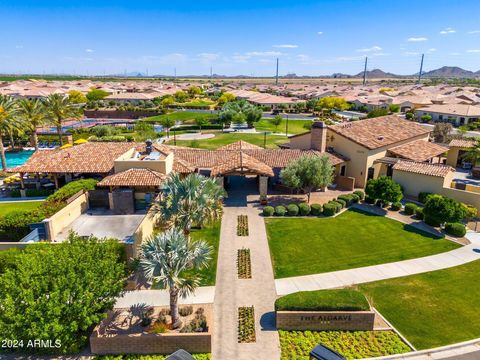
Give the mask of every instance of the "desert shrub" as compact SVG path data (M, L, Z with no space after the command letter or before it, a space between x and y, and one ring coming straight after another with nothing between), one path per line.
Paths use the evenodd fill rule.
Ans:
M184 317L187 316L191 315L193 312L193 306L181 306L178 311L180 316Z
M402 207L402 206L401 202L396 202L391 204L390 209L393 211L399 211Z
M355 191L352 193L356 195L361 199L359 200L363 200L365 197L365 193L363 191L359 190Z
M312 204L311 207L311 215L316 216L318 216L322 214L322 205L320 204Z
M328 216L333 216L337 211L337 207L336 205L331 203L328 203L323 206L323 215Z
M417 219L421 220L425 219L424 218L423 208L421 207L417 207L415 210L415 215Z
M299 212L299 207L295 204L289 204L287 207L287 212L289 216L297 216Z
M310 214L311 210L311 208L309 204L305 203L302 203L298 205L299 210L299 214L302 216L306 216Z
M445 231L449 234L457 237L461 237L465 236L466 232L466 228L464 224L460 223L446 223L445 226Z
M280 205L276 206L274 210L275 210L275 215L278 216L285 216L285 215L287 211L288 210L284 207L285 206Z
M263 215L266 216L273 216L275 211L275 209L271 206L265 206L263 209Z
M424 204L425 204L428 199L429 196L434 194L428 192L420 192L418 195L418 201Z
M415 211L418 206L416 204L412 203L407 203L405 206L405 214L410 215L416 214L415 213Z

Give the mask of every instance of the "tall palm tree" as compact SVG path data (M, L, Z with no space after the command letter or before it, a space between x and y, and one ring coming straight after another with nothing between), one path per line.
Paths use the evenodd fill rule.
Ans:
M473 167L475 167L478 162L480 158L480 142L477 142L474 147L470 149L465 153L463 154L462 158L466 160L471 162Z
M47 118L46 110L41 101L37 99L23 99L18 102L18 110L17 115L25 124L31 132L31 140L35 150L38 150L38 144L37 127L42 125L46 122Z
M45 99L43 104L45 106L48 118L56 127L59 138L60 145L63 145L62 132L62 127L63 123L66 119L79 117L78 111L70 101L68 97L64 95L60 94L51 94Z
M0 95L0 153L1 163L3 171L7 170L7 165L6 161L5 150L3 144L3 137L9 134L14 131L21 129L22 125L21 121L14 116L17 110L16 103L12 97L4 95Z
M216 183L214 179L205 177L198 174L191 174L184 178L175 173L171 175L164 185L164 195L161 200L154 204L153 208L160 216L165 223L183 230L184 234L188 236L191 230L192 226L203 226L211 222L220 218L222 211L222 201L226 194L224 189Z
M193 241L186 237L181 230L173 228L151 238L141 245L140 254L140 266L147 280L158 282L163 287L168 289L170 294L170 310L172 321L172 327L177 328L181 326L178 311L178 296L185 297L194 292L199 285L200 281L199 275L187 271L191 269L200 269L208 266L211 259L212 248L204 241Z

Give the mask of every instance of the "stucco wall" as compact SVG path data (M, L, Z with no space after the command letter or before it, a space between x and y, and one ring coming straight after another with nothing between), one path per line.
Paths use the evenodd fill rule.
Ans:
M475 207L480 211L480 193L478 193L466 191L455 189L448 187L444 187L440 193L443 195L464 203L471 205Z
M423 175L404 171L394 170L393 172L392 179L403 187L404 191L404 195L413 197L417 197L420 192L441 193L446 181L443 177L439 177Z
M147 214L134 232L133 237L134 242L132 251L133 257L137 257L139 248L143 241L144 241L153 235L156 224L161 216L158 214L151 208Z
M293 149L299 149L306 150L310 149L311 145L311 133L308 133L301 135L290 138L290 148Z
M50 241L54 240L59 233L66 227L68 226L83 213L87 211L88 207L88 193L83 193L65 207L56 213L47 220L48 224L48 234L47 236Z

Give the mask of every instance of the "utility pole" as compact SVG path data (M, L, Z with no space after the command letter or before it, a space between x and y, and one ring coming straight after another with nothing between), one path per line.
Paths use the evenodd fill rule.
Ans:
M210 81L212 81L213 73L212 66L210 66Z
M365 86L367 81L367 69L368 57L365 57L364 71L363 78L363 86Z
M418 84L420 84L421 80L421 78L423 70L424 54L422 54L420 68L418 79L417 85Z
M278 85L278 78L279 62L279 58L277 58L276 61L276 79L275 84Z
M177 78L176 71L176 66L174 69L174 82L176 82L176 76Z

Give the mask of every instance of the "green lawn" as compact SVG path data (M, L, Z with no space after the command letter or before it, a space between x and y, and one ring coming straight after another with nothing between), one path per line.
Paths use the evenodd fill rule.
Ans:
M191 235L192 239L197 240L205 240L213 248L212 259L208 268L204 268L199 272L202 278L200 286L211 286L215 285L218 254L220 235L220 221L217 222L202 229L192 229Z
M157 123L166 118L170 118L176 121L191 122L193 123L195 119L201 118L210 119L216 119L219 115L208 113L204 113L181 111L176 112L171 113L145 118L141 121L145 121Z
M33 210L42 204L42 201L18 201L14 202L0 202L0 216L3 216L12 211L20 210L23 211Z
M241 140L263 147L264 141L264 134L228 133L215 133L215 137L213 138L202 140L177 140L176 142L177 146L183 146L200 148L205 149L215 149L221 146ZM278 148L279 145L288 141L287 137L279 135L266 135L266 148ZM173 139L168 143L173 146Z
M280 133L285 133L286 129L286 120L282 120L281 124L277 127L270 123L269 119L262 119L256 123L255 122L255 127L257 131L264 131ZM297 134L304 133L310 130L304 127L304 126L312 123L312 120L288 120L288 134Z
M480 288L478 276L480 272L480 261L478 260L461 266L433 272L361 285L360 289L370 298L376 308L418 349L424 349L441 346L464 341L480 337L480 318L477 307L480 296Z
M451 250L459 247L459 245L439 237L424 233L412 227L391 219L362 212L356 209L352 209L334 218L296 218L266 219L266 224L275 277L279 278L320 273L380 264L426 256Z

